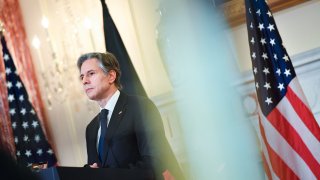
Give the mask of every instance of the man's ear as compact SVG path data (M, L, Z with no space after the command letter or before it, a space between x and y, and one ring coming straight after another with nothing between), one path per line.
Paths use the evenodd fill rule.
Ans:
M117 74L116 73L114 70L111 70L108 72L109 76L109 83L111 84L115 82Z

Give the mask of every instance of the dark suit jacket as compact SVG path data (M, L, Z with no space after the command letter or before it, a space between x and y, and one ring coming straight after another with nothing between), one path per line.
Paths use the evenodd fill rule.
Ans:
M105 149L107 149L102 162L99 160L96 146L97 140L97 135L99 127L98 115L90 122L86 129L86 139L88 160L88 164L98 163L99 167L116 168L143 168L153 170L157 177L161 177L162 172L167 169L178 179L183 178L178 164L165 137L161 116L155 105L147 98L135 96L129 96L122 92L120 92L119 98L116 104L107 129L105 144Z

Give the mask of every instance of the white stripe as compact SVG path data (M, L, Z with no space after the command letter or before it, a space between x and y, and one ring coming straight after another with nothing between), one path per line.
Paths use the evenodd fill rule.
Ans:
M271 179L276 180L280 179L279 178L275 172L274 173L273 168L271 164L269 155L267 147L262 137L261 133L261 129L259 128L259 132L258 136L260 140L262 151L266 160L267 165L269 168L271 175ZM259 119L259 123L260 121L262 112L261 111L260 106L258 106L258 112L260 117ZM261 126L262 129L264 127L262 126ZM258 126L260 127L260 125ZM262 122L261 123L262 125Z
M267 148L265 142L262 137L261 133L261 129L259 129L260 134L259 132L258 136L260 140L262 150L266 160L266 163L269 168L271 175L272 180L279 180L279 178L275 173L271 164L270 159ZM262 110L261 112L260 106L258 107L259 117L260 115L259 122L262 117L261 116L262 114ZM260 127L263 128L263 127L264 126Z
M263 139L262 138L260 134L259 136L260 140L264 156L265 156L267 166L268 166L270 171L272 180L279 180L279 176L278 178L277 176L273 170L273 168L271 164L267 148L265 144Z
M293 91L299 98L310 110L311 112L311 109L309 105L305 95L297 78L296 76L295 78L293 78L289 84L289 86Z
M262 121L262 125L264 128L267 141L270 146L281 158L285 163L299 178L300 179L306 179L310 180L312 179L316 179L315 175L314 175L305 162L301 158L291 147L287 142L281 135L266 118L262 113L261 115Z
M297 132L302 139L305 144L310 151L311 153L318 162L319 164L320 160L320 143L316 138L309 130L305 125L296 112L289 101L285 96L279 103L276 108L280 111L280 112L286 119Z

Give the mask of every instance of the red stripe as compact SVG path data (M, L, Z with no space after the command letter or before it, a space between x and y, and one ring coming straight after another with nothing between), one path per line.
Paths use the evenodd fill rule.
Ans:
M275 108L267 117L269 121L274 127L283 137L288 143L299 155L305 162L317 178L320 179L320 173L319 168L320 170L320 166L319 164L301 138L297 132L286 119L279 111L279 110Z
M266 174L269 180L272 180L271 172L266 160L264 153L260 153L263 155L261 155L263 160L263 164L265 171Z
M288 85L286 96L289 101L292 105L294 109L302 121L313 135L317 138L318 141L320 141L320 128L313 115L309 108L305 105L289 86Z
M292 171L276 152L272 149L267 141L264 129L261 123L261 119L259 122L261 136L266 146L268 153L270 161L272 167L271 167L276 175L280 178L278 179L288 179L292 180L299 179L296 174Z

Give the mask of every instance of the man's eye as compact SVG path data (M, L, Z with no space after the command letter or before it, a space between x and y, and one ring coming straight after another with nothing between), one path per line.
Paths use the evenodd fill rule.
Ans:
M94 72L90 72L89 75L90 76L94 75L95 73Z

